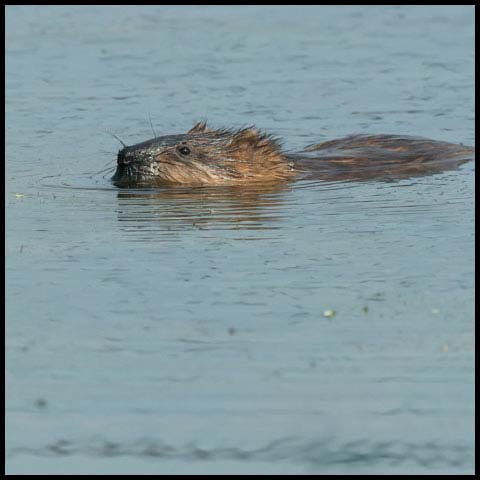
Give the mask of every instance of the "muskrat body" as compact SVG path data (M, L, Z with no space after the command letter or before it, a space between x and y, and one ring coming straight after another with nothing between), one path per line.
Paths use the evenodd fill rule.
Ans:
M262 183L283 182L295 179L343 180L394 179L435 173L458 166L474 158L474 148L461 145L415 137L395 135L356 135L312 145L297 153L282 152L279 140L270 135L264 134L252 127L234 131L225 129L214 130L207 127L205 122L199 122L186 134L162 136L131 146L127 146L118 152L117 169L111 180L119 187L147 187L169 185L237 185L256 182Z

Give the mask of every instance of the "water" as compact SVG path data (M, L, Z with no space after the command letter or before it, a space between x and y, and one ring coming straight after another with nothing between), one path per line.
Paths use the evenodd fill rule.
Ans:
M474 163L437 175L393 182L300 182L266 190L210 188L125 191L114 188L108 180L119 145L105 130L132 144L152 137L149 115L157 134L182 133L203 118L215 127L240 127L251 124L282 137L287 150L353 133L411 134L474 145L474 16L472 7L266 7L8 6L6 12L6 300L6 472L11 473L472 473L474 469Z

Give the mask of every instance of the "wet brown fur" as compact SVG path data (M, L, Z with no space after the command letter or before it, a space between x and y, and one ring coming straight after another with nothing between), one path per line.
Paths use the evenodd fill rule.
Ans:
M320 177L324 180L367 180L371 179L388 180L405 178L436 173L459 166L470 160L474 160L475 150L471 147L418 137L394 135L352 135L344 138L311 145L302 152L289 156L294 162L297 170L302 172L304 177Z
M280 182L298 178L313 178L323 180L342 180L395 179L435 173L460 165L474 158L474 148L416 137L393 135L353 135L340 139L312 145L297 153L282 153L280 142L273 136L263 133L252 127L236 130L208 128L205 122L200 122L184 135L163 137L126 148L119 152L119 166L113 180L119 186L146 186L168 184L195 185L230 185L257 182ZM121 170L120 163L121 154L133 160L133 165ZM187 157L179 154L181 146L187 146L190 151Z

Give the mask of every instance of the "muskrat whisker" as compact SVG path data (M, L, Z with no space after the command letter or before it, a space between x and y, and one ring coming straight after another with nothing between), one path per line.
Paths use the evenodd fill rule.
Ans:
M101 167L104 168L105 168L109 166L109 164L112 164L110 163L114 162L114 160L110 160ZM110 165L110 166L115 167L115 165Z
M97 175L101 174L105 172L113 171L117 167L114 165L108 166L110 167L105 168L93 173L93 175Z
M150 125L155 139L157 136L157 135L154 129L151 118L150 112L148 112Z
M120 142L123 146L123 147L127 147L127 145L116 135L106 130L102 130L103 133L106 133L110 135Z
M102 178L106 178L107 176L107 175L111 174L114 170L114 168L113 168L108 171L103 174L105 175L102 175Z

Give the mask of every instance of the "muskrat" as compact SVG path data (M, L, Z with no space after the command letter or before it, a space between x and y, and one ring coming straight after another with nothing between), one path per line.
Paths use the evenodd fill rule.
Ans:
M283 152L278 139L271 135L263 133L253 127L236 130L207 128L206 122L199 122L185 134L161 136L132 146L126 146L118 152L117 168L112 180L118 187L148 187L168 185L238 185L256 182L283 182L295 179L344 180L367 180L371 179L388 180L435 173L458 166L474 158L474 148L462 145L410 136L381 134L375 135L359 134L311 145L296 153Z

